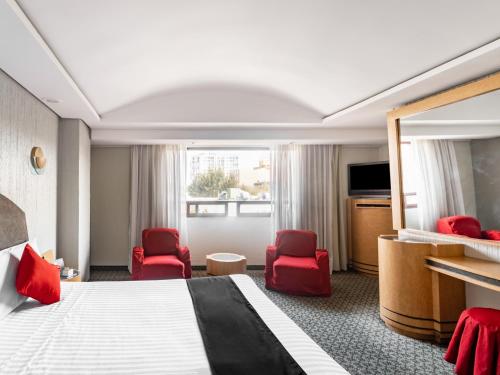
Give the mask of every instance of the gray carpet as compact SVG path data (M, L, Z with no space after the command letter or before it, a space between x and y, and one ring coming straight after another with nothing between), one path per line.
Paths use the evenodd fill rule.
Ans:
M329 298L316 298L291 296L264 289L263 271L249 271L248 273L271 300L291 318L330 355L351 374L378 374L382 375L397 374L453 374L452 366L442 359L445 348L437 345L413 339L397 334L386 327L379 317L378 302L378 280L352 272L339 272L332 275L333 295ZM91 274L91 281L104 281L129 280L130 276L127 271L93 270ZM193 271L193 277L205 276L205 271Z

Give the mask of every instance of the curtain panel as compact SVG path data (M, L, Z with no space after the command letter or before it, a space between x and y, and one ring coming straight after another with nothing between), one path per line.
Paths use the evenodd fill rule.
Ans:
M178 145L140 145L131 147L131 187L130 210L130 241L129 270L131 262L131 251L134 246L141 246L143 229L157 227L177 228L180 234L181 244L187 243L185 190L186 176L186 150L184 146Z
M439 218L449 216L465 214L465 207L454 142L449 140L414 140L411 144L414 160L415 160L417 177L417 195L420 229L434 232L436 229L436 223Z

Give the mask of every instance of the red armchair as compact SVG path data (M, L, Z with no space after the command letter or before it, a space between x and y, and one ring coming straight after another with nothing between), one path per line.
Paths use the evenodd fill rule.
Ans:
M277 231L276 244L267 247L266 254L265 281L266 288L291 294L300 295L325 296L331 296L331 291L328 252L324 249L316 249L317 238L315 233L311 231L289 230Z
M132 258L132 280L150 280L161 279L184 278L191 278L191 263L189 249L186 247L180 247L179 242L179 234L176 229L166 228L143 229L142 236L142 243L143 247L134 247Z
M477 219L471 216L452 216L440 218L437 222L437 233L461 235L473 238L492 240L500 240L500 230L481 230L481 224Z

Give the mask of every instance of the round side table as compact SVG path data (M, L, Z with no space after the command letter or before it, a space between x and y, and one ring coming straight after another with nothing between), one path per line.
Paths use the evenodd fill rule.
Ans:
M207 266L207 273L210 275L220 276L225 275L246 273L246 257L237 254L229 253L215 253L206 256Z

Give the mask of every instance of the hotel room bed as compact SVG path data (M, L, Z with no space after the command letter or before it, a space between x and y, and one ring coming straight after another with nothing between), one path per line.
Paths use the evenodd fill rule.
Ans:
M41 305L33 300L28 300L0 321L0 374L211 374L210 368L186 280L114 282L62 283L61 302L50 305ZM348 374L345 370L330 357L287 316L267 298L249 276L234 274L231 278L261 318L306 374ZM245 332L234 332L241 335Z
M107 374L133 375L154 374L208 374L219 375L256 374L325 375L348 374L345 370L330 357L285 314L267 298L249 276L233 275L229 277L167 280L75 283L61 283L60 302L44 305L32 299L27 299L16 292L17 265L29 239L24 212L12 202L0 194L0 374Z

